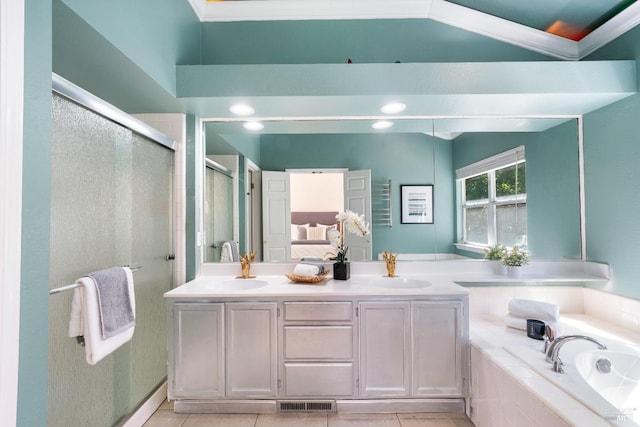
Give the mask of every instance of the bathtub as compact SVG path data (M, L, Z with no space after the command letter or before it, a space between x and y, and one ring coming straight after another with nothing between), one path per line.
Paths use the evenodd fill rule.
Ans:
M640 350L612 346L605 340L600 341L608 346L609 350L593 350L594 343L579 340L566 343L561 350L560 355L564 365L564 374L553 372L552 365L546 362L541 343L529 342L525 345L505 346L504 350L526 363L537 373L563 390L612 425L625 427L640 426ZM605 373L607 366L610 366L610 372Z
M615 407L620 409L622 417L632 419L636 424L640 424L640 358L638 354L627 352L600 350L579 352L575 357L575 372L578 376L577 380L584 382Z

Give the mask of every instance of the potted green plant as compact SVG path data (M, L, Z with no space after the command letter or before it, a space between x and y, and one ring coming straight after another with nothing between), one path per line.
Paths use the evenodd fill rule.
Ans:
M336 215L336 219L340 224L340 232L333 234L330 238L331 244L336 250L335 256L329 258L335 262L333 266L333 278L337 280L348 280L350 277L350 265L347 259L348 246L344 243L345 230L352 233L363 237L370 234L369 225L364 219L364 215L359 215L356 213L348 210Z
M502 264L507 267L507 275L511 277L519 277L521 273L521 267L529 263L530 259L530 256L527 250L520 249L514 246L512 249L508 250L502 258Z
M501 262L503 257L507 254L507 250L506 246L500 244L496 244L489 247L484 250L484 259L490 261L495 261L490 265L494 273L498 275L502 275L506 274L506 267L503 266Z
M504 245L496 244L484 250L484 258L487 260L497 261L501 261L506 254L507 253L507 249Z

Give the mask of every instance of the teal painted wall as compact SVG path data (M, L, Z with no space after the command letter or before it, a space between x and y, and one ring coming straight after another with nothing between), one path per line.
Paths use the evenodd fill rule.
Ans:
M159 7L158 2L153 0L115 0L104 2L77 0L62 0L65 4L139 67L169 93L175 94L175 65L199 63L200 47L198 42L200 34L200 23L187 1L166 1ZM103 74L100 78L106 78Z
M612 280L601 288L609 292L640 299L638 252L640 246L640 222L637 217L640 210L640 145L638 139L640 108L640 95L636 95L584 116L585 186L587 255L590 260L605 262L610 265ZM640 60L640 27L636 27L586 59L599 60L612 58L633 59Z
M580 258L579 182L578 161L578 138L576 121L572 120L541 133L492 133L464 134L456 139L453 144L453 160L454 170L521 145L525 146L527 185L527 196L528 238L529 248L534 258Z
M527 50L427 19L376 19L372 20L315 20L293 21L262 21L219 23L203 23L202 28L202 64L327 64L346 63L350 57L354 63L435 62L515 61L551 60L551 58Z
M261 160L261 150L260 135L254 134L229 134L220 136L238 151L240 153L258 165Z
M22 236L20 308L20 333L17 425L27 427L47 425L48 332L49 304L49 268L51 147L51 0L31 0L25 2L25 85L24 96Z
M201 256L197 242L197 232L199 228L196 224L200 224L200 211L197 207L198 194L202 194L202 187L203 183L198 182L198 173L196 169L196 164L204 164L204 159L201 154L203 150L199 146L202 132L199 117L189 114L186 117L186 128L185 177L186 193L185 197L186 221L185 231L186 235L185 241L186 259L186 281L192 280L197 276L200 263L201 263Z
M161 113L182 112L183 108L175 98L170 88L164 87L135 62L120 51L117 47L60 0L53 0L53 71L63 77L108 102L129 113L138 113L157 112ZM162 52L162 46L158 44L151 44L146 49L155 52ZM174 66L167 73L175 73ZM118 26L118 31L125 32Z
M434 140L425 134L343 134L339 135L264 135L261 140L261 161L259 166L264 170L282 171L286 168L347 168L351 170L371 169L372 185L391 179L393 188L392 207L395 220L392 228L373 226L373 253L377 254L385 250L400 253L433 253L450 251L453 240L453 181L451 143L436 139L436 148L434 153ZM434 224L400 224L400 184L434 184Z

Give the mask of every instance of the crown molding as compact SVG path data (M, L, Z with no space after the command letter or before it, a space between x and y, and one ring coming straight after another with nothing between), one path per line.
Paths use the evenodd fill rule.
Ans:
M530 50L564 60L578 60L578 47L577 42L520 24L448 2L444 0L433 0L429 18L446 24Z
M200 22L205 22L206 20L205 18L207 14L208 13L204 10L207 9L207 4L202 0L188 0L189 3Z
M309 0L303 2L288 0L221 1L215 2L205 2L205 0L188 0L202 22L256 21L275 20L330 20L427 18L431 0L395 0L391 2L384 0Z
M636 26L640 23L640 2L635 2L620 13L582 39L579 43L579 60L584 58Z
M289 0L261 0L208 2L204 0L188 0L199 20L205 22L259 21L274 20L336 20L359 19L430 19L468 31L558 59L575 61L582 59L634 27L640 23L640 2L636 2L606 23L578 42L468 8L443 0L396 0L392 2L385 0L308 0L304 2Z

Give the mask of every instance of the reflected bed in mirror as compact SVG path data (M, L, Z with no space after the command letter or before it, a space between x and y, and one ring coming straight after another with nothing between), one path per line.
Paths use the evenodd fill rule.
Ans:
M295 212L291 211L291 259L295 261L305 258L320 258L327 261L330 257L335 256L335 248L332 246L328 236L331 230L338 230L339 226L335 219L339 211L323 212Z

